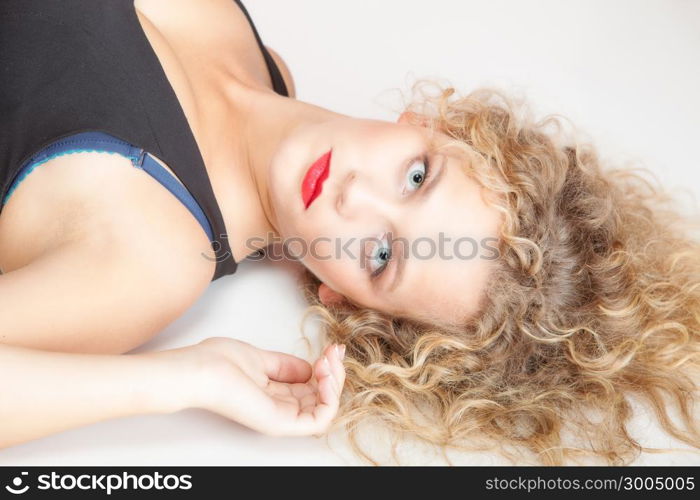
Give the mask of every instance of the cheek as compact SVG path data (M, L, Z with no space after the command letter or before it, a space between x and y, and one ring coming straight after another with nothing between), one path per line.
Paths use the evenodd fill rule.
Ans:
M335 239L328 237L319 237L312 241L308 246L302 262L312 273L329 286L340 293L357 293L357 286L360 281L362 271L359 266L356 251L344 250L341 245L335 244ZM350 257L349 253L355 254Z

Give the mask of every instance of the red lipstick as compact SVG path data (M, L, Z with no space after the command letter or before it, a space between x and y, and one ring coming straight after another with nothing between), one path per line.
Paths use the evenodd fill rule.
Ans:
M301 189L302 200L306 209L321 192L323 183L327 178L329 174L331 149L314 162L307 171L302 182Z

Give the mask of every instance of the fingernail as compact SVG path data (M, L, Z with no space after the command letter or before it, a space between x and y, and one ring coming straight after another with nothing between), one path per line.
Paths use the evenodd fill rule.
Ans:
M342 343L339 347L340 353L339 351L339 356L340 360L344 359L346 348L347 347L343 344Z

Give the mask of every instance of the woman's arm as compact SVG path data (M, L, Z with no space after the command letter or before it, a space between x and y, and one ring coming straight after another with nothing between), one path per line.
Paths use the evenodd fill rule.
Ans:
M58 234L48 249L34 250L31 239L14 243L25 246L29 259L0 276L0 343L35 349L63 352L101 354L120 354L128 352L148 341L188 309L199 297L210 283L211 261L201 256L201 242L189 231L153 230L152 221L161 216L154 208L144 206L128 229L97 226L98 222L88 223L79 231L66 230L70 238L57 229L46 230L51 234ZM112 160L115 167L134 168L125 156L111 159L88 157L91 153L77 153L51 160L44 167L55 161L65 159L69 165L84 163L98 172ZM89 218L90 206L75 212L75 219ZM189 227L202 233L194 219Z
M344 349L329 344L313 366L303 359L281 352L259 349L246 342L222 337L211 337L194 345L164 351L133 354L64 353L0 344L0 449L66 430L109 419L141 414L167 414L191 407L207 409L267 435L306 435L323 433L337 413L345 375L342 359Z
M185 408L188 397L187 387L193 380L182 367L163 356L155 356L151 353L124 355L111 355L53 352L0 344L0 431L0 449L69 429L109 419L140 414L171 413Z

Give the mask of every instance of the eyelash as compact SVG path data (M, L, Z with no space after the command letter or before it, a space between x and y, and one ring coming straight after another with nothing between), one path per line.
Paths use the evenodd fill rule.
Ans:
M422 162L425 167L424 178L419 188L412 192L416 192L422 188L427 182L431 175L431 168L430 161L427 154L424 153L422 156L414 158L411 160L408 166L409 168L407 172L410 172L410 167L415 163L419 161Z
M417 161L421 161L425 167L425 171L423 180L418 188L411 193L415 193L419 191L424 188L432 175L432 170L429 158L427 154L423 154L422 156L412 159L409 164L409 168ZM389 250L390 254L389 260L382 266L370 274L370 279L373 280L377 279L389 266L391 262L391 257L393 256L393 252L391 246L389 246Z

